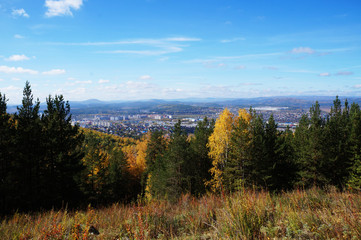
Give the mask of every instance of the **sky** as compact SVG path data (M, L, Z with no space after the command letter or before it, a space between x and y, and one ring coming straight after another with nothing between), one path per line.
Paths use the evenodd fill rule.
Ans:
M30 82L34 96L44 102L47 96L62 94L65 99L72 101L95 99L106 101L115 100L212 98L241 98L300 95L325 96L361 96L361 1L357 0L291 0L111 0L0 0L0 93L6 95L9 104L21 103L23 89L26 81Z

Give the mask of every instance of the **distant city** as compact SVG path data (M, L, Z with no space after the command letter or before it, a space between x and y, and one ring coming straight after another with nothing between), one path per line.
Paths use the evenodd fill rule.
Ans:
M226 100L200 101L175 101L153 100L133 102L112 103L93 100L71 103L73 118L73 124L77 124L82 127L96 130L102 132L127 137L139 138L148 132L157 129L166 132L170 132L175 124L180 120L184 129L189 133L193 133L197 125L197 122L202 120L206 117L209 119L216 119L226 106L232 113L237 114L240 108L244 108L249 109L251 105L255 111L263 116L264 121L267 121L272 113L280 131L284 131L287 127L294 132L303 114L308 114L310 108L317 97L298 97L288 98L282 97L278 98L274 97L268 98ZM326 117L333 102L334 97L319 97L322 110L322 116ZM351 98L350 103L354 102L359 102L359 99Z

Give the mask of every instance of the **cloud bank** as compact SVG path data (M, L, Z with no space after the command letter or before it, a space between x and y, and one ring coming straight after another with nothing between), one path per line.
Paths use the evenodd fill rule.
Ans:
M53 0L46 0L45 3L45 7L47 7L48 8L45 14L47 17L64 16L66 15L73 16L72 10L79 10L83 3L83 1L81 0L57 0L59 1Z

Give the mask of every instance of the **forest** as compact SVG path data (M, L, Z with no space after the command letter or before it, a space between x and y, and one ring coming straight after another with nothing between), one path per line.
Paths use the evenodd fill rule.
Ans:
M359 191L361 187L361 110L358 104L345 101L343 105L337 96L334 101L329 114L326 118L321 117L320 106L317 101L311 107L308 114L304 114L295 132L288 129L282 132L278 131L273 116L266 120L252 109L240 109L238 115L234 115L226 108L215 121L206 118L198 123L194 134L190 135L186 133L178 121L171 134L166 135L160 131L149 132L139 140L111 135L72 126L70 104L61 96L49 96L46 101L47 107L43 114L39 112L40 101L34 99L30 85L27 81L23 91L22 103L15 114L7 114L7 98L0 93L0 208L2 215L14 213L52 209L75 209L89 206L105 206L118 202L126 204L137 201L151 202L155 200L166 200L174 203L183 196L188 195L199 198L211 192L218 194L229 194L247 190L258 191L266 191L277 194L300 189L310 189L314 187L322 189L336 188L340 191Z

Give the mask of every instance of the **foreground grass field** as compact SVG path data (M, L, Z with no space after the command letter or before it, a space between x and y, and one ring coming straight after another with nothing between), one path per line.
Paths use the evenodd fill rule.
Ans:
M275 195L264 192L246 191L224 196L209 195L198 199L187 195L183 196L178 202L172 204L166 201L156 201L145 204L122 205L118 203L106 208L94 209L89 207L87 211L71 212L65 211L52 211L30 215L26 214L16 214L2 221L0 227L0 239L271 239L361 239L361 195L356 193L340 192L333 190L325 192L317 189L302 191L296 191ZM94 228L100 231L98 235L94 235Z

